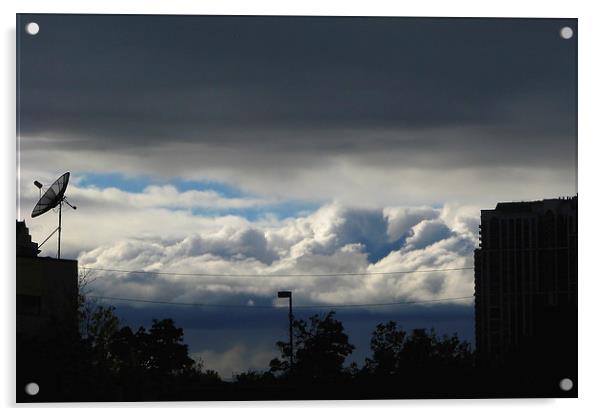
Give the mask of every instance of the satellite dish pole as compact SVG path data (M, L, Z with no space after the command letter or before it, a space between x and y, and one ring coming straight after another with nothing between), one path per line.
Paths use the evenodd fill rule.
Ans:
M62 199L59 203L59 210L58 235L58 239L57 258L59 259L61 258L60 254L61 240L62 219L62 203L63 205Z
M61 238L62 226L62 206L64 202L76 211L77 207L73 205L72 205L67 201L66 197L63 196L63 197L59 203L58 208L59 206L59 215L58 236L58 243L57 258L60 259Z
M77 207L69 203L64 195L66 190L70 175L70 173L66 172L54 182L40 198L33 210L31 216L34 218L41 215L58 206L59 210L58 227L37 247L39 248L46 242L58 231L58 239L57 258L61 259L61 244L62 222L62 206L64 202L76 211ZM34 184L41 190L42 184L35 180Z

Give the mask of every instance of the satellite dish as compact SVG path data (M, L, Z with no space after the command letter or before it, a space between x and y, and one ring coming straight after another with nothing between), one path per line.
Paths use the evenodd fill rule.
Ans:
M70 176L70 172L67 172L59 177L46 191L37 203L32 212L31 217L34 218L43 214L60 204L62 202Z
M72 205L66 200L65 193L69 180L70 172L66 172L53 183L40 198L33 210L31 216L33 218L37 217L58 206L59 208L59 212L58 227L37 247L39 248L46 242L58 231L58 245L57 258L60 258L61 233L62 227L62 205L65 203L75 210L77 208ZM41 190L42 184L36 181L33 183Z

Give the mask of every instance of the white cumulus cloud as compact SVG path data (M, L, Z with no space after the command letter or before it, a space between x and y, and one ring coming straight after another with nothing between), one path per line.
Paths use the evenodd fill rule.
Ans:
M77 213L69 217L69 227L80 227L78 232L66 234L69 247L81 247L78 256L81 266L93 269L116 269L180 273L184 275L131 274L101 271L92 271L94 293L99 295L185 302L226 303L256 304L258 298L272 298L277 290L289 288L295 291L296 302L310 304L329 304L395 301L416 301L472 295L472 270L459 270L448 272L423 272L408 274L389 274L389 272L472 267L472 251L477 241L471 224L479 219L471 216L472 211L457 206L431 207L387 207L383 209L354 208L337 203L325 204L313 213L292 218L262 218L252 221L236 215L210 217L198 216L189 211L172 210L162 207L159 201L146 209L132 212L135 203L126 204L121 216L115 210ZM121 198L121 193L115 193L113 198Z

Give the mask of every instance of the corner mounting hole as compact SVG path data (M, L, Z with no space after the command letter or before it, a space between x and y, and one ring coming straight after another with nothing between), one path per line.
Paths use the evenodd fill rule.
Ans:
M567 40L572 38L574 33L573 34L573 29L570 27L567 26L560 29L560 35L563 39Z
M572 390L573 386L573 381L569 378L565 378L561 380L560 379L559 385L560 389L564 391L568 391Z
M25 387L25 391L28 395L33 396L37 395L39 392L40 388L38 384L34 382L30 382L32 383L28 383Z
M34 22L31 22L26 25L25 29L28 34L34 36L32 35L37 35L39 32L40 28L38 24Z

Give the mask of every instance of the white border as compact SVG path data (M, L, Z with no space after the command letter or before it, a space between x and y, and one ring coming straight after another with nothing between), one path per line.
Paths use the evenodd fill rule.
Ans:
M1 168L6 199L0 205L2 212L2 262L5 272L0 278L4 286L2 308L4 337L0 345L3 363L0 378L1 404L11 406L14 401L14 220L16 212L13 196L15 192L15 13L88 13L149 14L355 15L376 16L463 16L488 17L579 17L579 140L580 246L579 251L580 295L579 400L480 400L324 402L200 403L97 405L83 411L104 415L107 407L143 407L145 413L164 414L164 407L191 412L271 414L305 415L309 412L333 413L338 408L351 415L364 414L372 409L384 414L408 413L458 415L482 414L495 415L526 411L550 414L590 414L600 410L600 349L602 342L599 323L602 279L597 264L600 229L601 187L598 181L601 133L600 122L600 108L602 65L602 20L596 2L510 0L494 2L468 0L403 2L373 0L360 2L349 0L326 1L314 0L295 1L237 0L173 1L149 0L45 1L23 0L13 3L1 2L3 31L2 54L2 98L0 115L4 132ZM50 409L29 408L25 411L59 413L81 413L80 407L91 407L87 405L49 405Z

